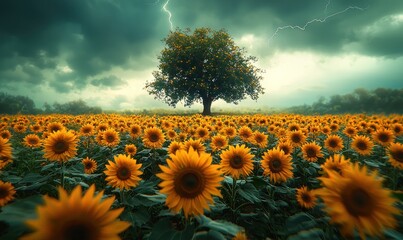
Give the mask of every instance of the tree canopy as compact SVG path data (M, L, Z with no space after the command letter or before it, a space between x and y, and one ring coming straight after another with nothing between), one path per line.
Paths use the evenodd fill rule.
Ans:
M185 106L191 106L194 102L199 102L203 103L203 114L207 115L211 113L211 103L217 100L221 99L227 102L236 104L248 96L255 101L259 95L265 93L260 83L262 78L259 73L263 72L252 64L258 60L252 56L245 56L245 50L235 45L234 41L228 33L224 30L215 31L208 28L196 28L193 33L189 28L183 31L178 29L170 33L167 38L163 39L166 45L159 57L160 63L157 71L153 72L154 80L146 83L146 90L156 98L164 101L169 105L174 107L182 100Z

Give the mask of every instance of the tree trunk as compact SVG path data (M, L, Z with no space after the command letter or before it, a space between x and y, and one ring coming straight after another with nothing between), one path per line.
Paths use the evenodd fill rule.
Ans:
M203 98L203 111L202 115L211 115L211 110L212 100L207 98Z

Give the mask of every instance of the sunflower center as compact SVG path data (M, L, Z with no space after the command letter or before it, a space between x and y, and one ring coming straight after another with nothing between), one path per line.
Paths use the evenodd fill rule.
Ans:
M329 146L333 148L337 147L338 143L337 141L332 139L332 140L329 141Z
M189 169L185 169L177 175L174 180L175 190L178 195L185 198L194 198L201 194L203 191L205 187L205 179L200 170Z
M54 149L53 149L56 154L60 154L65 152L67 151L69 147L68 143L62 140L55 143L57 144L54 144Z
M96 239L97 231L93 231L95 230L90 226L88 224L76 222L72 222L74 223L71 223L63 229L62 235L64 240L78 240L83 239L81 240L92 239Z
M29 144L37 144L38 142L38 140L33 138L29 139L28 140Z
M235 169L239 169L243 167L244 163L243 165L243 158L241 156L237 155L236 155L232 158L231 158L229 162L231 167Z
M258 135L255 137L255 141L258 143L264 142L263 141L263 137L262 137Z
M122 166L124 167L119 167L117 171L117 178L120 180L124 180L122 181L129 179L131 177L131 173L130 169L126 168L128 167Z
M150 141L154 143L154 142L158 142L159 138L159 135L155 133L151 133L149 136Z
M363 150L367 150L368 147L366 143L362 141L358 141L356 145L358 149Z
M215 143L216 147L220 148L223 147L224 143L220 140L219 140L215 141Z
M293 135L291 138L291 139L294 143L298 143L302 140L301 139L299 135Z
M110 143L114 141L115 139L116 138L112 135L109 135L106 137L106 141Z
M396 151L391 152L393 151L390 152L393 158L394 159L399 162L402 163L403 163L403 152L402 150L398 151L400 150Z
M86 170L87 169L91 169L93 166L92 162L86 162L85 165Z
M308 158L312 158L316 157L316 153L315 149L311 148L307 148L306 151L307 156Z
M310 195L306 193L302 193L304 194L301 194L301 198L304 202L308 203L311 202L312 199Z
M388 142L389 140L389 136L386 134L382 134L384 133L380 134L379 135L378 137L379 141L384 142Z
M276 173L280 172L282 169L282 164L280 159L274 158L276 159L272 159L269 163L269 165L271 172Z
M0 199L2 199L6 197L7 195L8 197L8 190L6 188L2 187L0 187Z
M341 196L342 196L342 201L344 205L349 213L355 216L366 216L370 214L371 214L372 210L373 204L371 197L368 193L368 192L361 188L354 188L343 192Z

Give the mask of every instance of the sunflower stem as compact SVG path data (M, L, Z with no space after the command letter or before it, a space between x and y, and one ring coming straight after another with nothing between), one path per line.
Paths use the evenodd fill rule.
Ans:
M236 182L237 182L236 178L231 178L233 179L231 193L232 193L231 196L231 209L235 210L235 205L236 189Z
M65 166L64 161L61 161L61 182L60 180L63 190L64 188L64 181L65 175L64 177L65 173Z
M125 205L124 204L125 200L124 191L126 190L122 189L119 191L120 196L120 200L121 204Z

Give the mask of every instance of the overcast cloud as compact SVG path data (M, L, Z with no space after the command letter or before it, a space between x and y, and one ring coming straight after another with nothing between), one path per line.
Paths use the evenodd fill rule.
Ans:
M208 27L227 30L238 44L246 48L247 53L258 58L257 66L265 70L263 82L266 92L258 101L246 100L239 105L247 106L253 103L257 106L281 107L313 102L321 96L347 93L358 87L373 89L378 87L403 88L403 0L309 0L303 1L279 0L170 0L167 6L172 15L171 21L174 27L185 28ZM40 108L43 103L64 102L80 98L105 109L139 109L168 106L155 100L143 89L146 81L152 79L152 73L158 66L158 55L164 46L162 40L170 31L168 15L162 8L165 1L135 0L1 0L0 8L0 91L27 96L33 99ZM218 101L213 106L234 106Z

